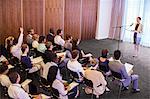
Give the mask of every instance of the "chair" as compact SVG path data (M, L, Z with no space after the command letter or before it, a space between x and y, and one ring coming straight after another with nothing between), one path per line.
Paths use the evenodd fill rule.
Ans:
M119 90L117 99L120 99L120 96L123 85L122 78L121 74L113 71L111 71L113 79L113 81L117 81L117 83L119 86Z
M94 89L93 88L93 82L92 81L85 78L84 77L83 85L84 83L85 87L88 87L92 89L92 92L91 99L93 99L94 94L93 93Z

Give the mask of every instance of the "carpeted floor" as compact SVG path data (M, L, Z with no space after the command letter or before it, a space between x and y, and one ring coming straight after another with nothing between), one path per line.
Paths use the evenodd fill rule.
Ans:
M132 93L131 91L131 87L133 86L130 86L130 89L126 91L121 92L121 99L150 99L150 48L140 46L140 51L138 57L132 57L134 54L134 45L130 43L122 42L119 44L119 48L123 54L122 57L122 62L127 62L131 63L135 65L134 69L134 73L139 75L139 88L141 89L140 93ZM82 49L86 52L91 52L95 57L99 57L102 49L107 48L110 52L110 56L114 55L113 54L114 50L118 49L118 41L114 40L107 39L103 40L90 40L82 41L80 45L81 49ZM110 81L108 81L108 85L111 90L112 91L108 93L104 93L100 98L101 99L117 99L117 94L119 89L117 85L115 85ZM89 94L88 96L83 93L81 93L81 95L79 99L90 99L90 98Z

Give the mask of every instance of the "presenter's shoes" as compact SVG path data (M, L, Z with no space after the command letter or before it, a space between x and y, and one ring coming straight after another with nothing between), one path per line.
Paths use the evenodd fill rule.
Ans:
M140 92L140 89L133 89L133 93L137 93Z

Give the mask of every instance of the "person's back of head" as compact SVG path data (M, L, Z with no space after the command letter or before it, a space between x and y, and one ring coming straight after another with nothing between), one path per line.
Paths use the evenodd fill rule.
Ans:
M52 42L46 42L46 44L45 44L47 49L50 49L48 48L52 47Z
M39 43L43 43L45 39L45 36L40 36L39 39Z
M25 53L25 51L28 52L29 51L28 46L27 44L23 44L21 48L22 53Z
M79 57L79 51L78 50L74 50L71 52L72 58L73 59L75 59Z
M32 38L33 40L37 40L38 42L39 38L39 35L38 34L34 34Z
M54 30L51 28L50 27L49 33L50 33L54 34Z
M119 60L121 56L121 51L120 50L116 50L115 52L114 50L114 58L115 60Z
M18 73L13 71L14 72L10 72L8 76L12 84L19 83L20 80L19 75Z
M62 30L60 29L57 30L57 35L61 35Z
M72 38L72 36L70 35L66 35L66 40L71 40Z
M8 66L3 64L0 66L0 74L4 74L7 70L8 72Z
M108 50L107 49L103 49L101 53L101 57L103 58L107 58L108 52Z

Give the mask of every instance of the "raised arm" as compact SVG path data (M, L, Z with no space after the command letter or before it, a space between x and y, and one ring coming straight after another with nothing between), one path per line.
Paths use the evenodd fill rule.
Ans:
M21 47L21 46L23 42L23 28L21 27L19 29L20 31L20 35L18 39L18 42L16 46Z

